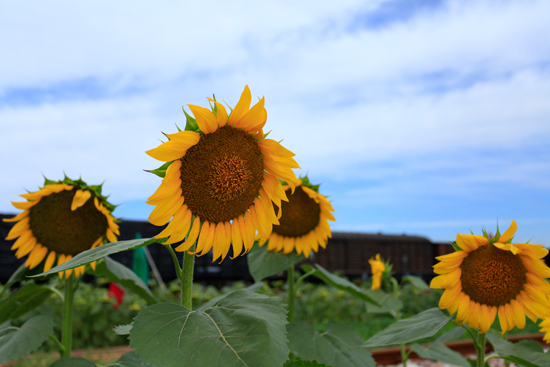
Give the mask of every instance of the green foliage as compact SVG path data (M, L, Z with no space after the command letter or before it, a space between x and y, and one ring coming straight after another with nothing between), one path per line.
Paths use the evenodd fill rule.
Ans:
M290 360L285 363L283 367L329 367L324 364L320 364L315 361L291 360Z
M538 343L531 341L522 341L518 343L512 343L505 340L498 334L487 332L487 338L494 348L499 357L516 364L527 367L531 367L550 366L550 353L544 353L542 346Z
M391 325L386 329L378 333L363 344L363 347L373 348L374 347L382 347L392 345L406 344L424 338L433 336L447 324L451 320L438 308L432 308L410 318L397 321L396 323Z
M11 326L9 322L0 325L0 363L4 363L21 358L39 348L53 331L53 320L46 316L34 316L26 322L19 328Z
M164 178L167 170L170 165L173 162L166 162L158 168L153 170L146 170L147 172L152 173L162 178Z
M36 277L51 274L70 269L83 265L85 265L109 255L149 245L153 243L163 243L166 239L147 238L145 239L138 239L114 242L103 245L80 253L68 261L49 270L49 271L33 276Z
M85 358L77 357L71 357L67 358L59 359L48 367L96 367L97 365L89 360ZM153 367L143 363L137 356L134 352L130 352L122 355L120 359L113 363L104 367Z
M149 304L154 304L158 303L157 301L148 287L133 271L122 264L106 256L105 258L98 261L95 271L90 271L91 274L98 276L103 276L111 281L119 284L124 288L136 294L145 300Z
M338 276L329 272L318 264L316 264L316 268L314 268L309 265L303 265L302 268L306 273L312 273L312 275L322 280L329 285L338 289L348 292L353 295L365 301L375 305L379 306L378 302L374 299L372 291L368 290L361 289L353 283L344 278Z
M372 313L389 313L395 316L397 312L403 308L403 302L397 297L391 294L384 292L380 290L375 290L370 292L371 296L375 299L380 306L372 304L366 304L367 312Z
M353 327L337 323L329 323L325 332L321 333L317 332L310 324L304 321L293 321L287 327L290 351L300 358L308 360L314 360L332 367L373 367L376 365L369 350L358 347L363 343L363 339Z
M78 357L69 357L67 358L59 359L49 366L50 367L96 367L96 364L84 358Z
M27 283L17 291L13 293L8 297L0 302L0 325L14 318L19 317L36 308L49 299L54 292L51 288L38 285L34 283Z
M130 335L130 345L145 362L157 365L184 366L194 365L205 366L281 366L287 358L288 352L285 335L286 313L282 300L244 290L237 290L229 294L204 311L191 311L177 304L165 303L147 307L136 317Z
M470 367L470 363L459 353L454 351L446 346L440 342L432 342L427 348L419 344L413 344L409 347L420 357L437 361L443 362L457 366L466 367Z
M286 270L291 266L295 265L304 259L304 255L296 256L293 254L287 255L277 252L271 251L267 251L267 246L265 245L261 247L255 244L247 256L247 260L250 273L256 282L258 282L272 275L277 274Z

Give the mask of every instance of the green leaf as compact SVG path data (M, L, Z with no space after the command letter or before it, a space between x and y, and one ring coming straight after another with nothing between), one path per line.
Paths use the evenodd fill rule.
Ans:
M287 327L290 351L303 360L314 360L332 367L360 367L377 366L369 351L360 347L364 340L356 330L350 326L332 322L329 323L324 333L319 333L308 323L304 321L292 321Z
M443 334L436 339L436 342L439 342L443 343L460 339L463 336L466 331L464 328L460 327L457 326Z
M101 260L97 262L96 270L91 272L93 275L106 277L111 281L119 284L126 289L131 291L145 300L149 305L158 303L147 286L132 270L120 263L106 256L103 261Z
M162 178L164 178L166 173L167 168L169 167L172 162L168 162L166 163L165 163L158 168L153 170L146 170L147 172L152 173Z
M377 306L372 304L367 304L367 313L390 313L398 311L403 307L402 301L398 298L381 290L370 290L369 295L381 306Z
M458 245L456 242L457 241L453 241L451 244L454 250L457 251L463 251Z
M470 367L469 362L458 352L454 351L447 347L442 343L438 342L434 342L427 348L426 348L419 344L413 344L410 346L413 351L422 358L424 358L442 362L457 366L466 367Z
M250 252L248 253L247 257L248 267L250 272L256 283L272 275L274 275L286 270L290 267L302 261L305 257L302 255L296 256L296 253L285 254L268 250L266 245L262 246L254 245Z
M131 330L133 327L133 323L129 323L131 324L121 325L119 325L113 328L113 331L118 335L129 335Z
M144 362L156 365L177 366L248 366L281 367L288 357L287 341L285 335L286 313L282 300L277 297L271 297L244 290L237 290L227 295L205 311L191 311L179 305L166 303L149 306L140 312L135 319L130 335L130 345Z
M5 299L0 302L0 325L7 321L23 315L32 310L38 307L43 303L50 298L54 291L47 287L38 285L34 283L28 283Z
M36 277L51 274L70 269L83 265L85 265L109 255L149 245L153 243L163 243L167 239L146 238L144 239L136 239L109 243L89 250L84 251L78 254L70 260L53 268L48 271L34 276Z
M297 361L287 361L284 365L283 367L331 367L324 364L320 364L315 361L309 361L299 360Z
M141 360L135 353L136 352L129 352L122 355L121 358L112 364L111 364L106 367L151 367L153 366L143 363Z
M367 348L380 347L392 345L407 344L420 339L433 336L450 321L450 317L448 317L438 308L433 308L407 319L400 320L375 335L365 342L362 346Z
M39 348L53 331L54 322L50 317L39 315L31 318L27 321L19 328L13 327L8 324L3 324L0 330L0 363L4 363L21 358Z
M84 358L78 357L69 357L67 358L62 358L56 361L48 367L96 367L96 364Z
M223 294L219 296L214 298L197 308L197 311L204 311L212 306L226 296L227 295ZM262 282L257 282L243 289L251 292L255 292L261 289L264 283Z
M408 281L409 282L415 287L421 290L430 290L430 288L428 284L421 278L416 276L409 275L403 277L402 280L404 282Z
M351 294L356 297L360 298L367 302L371 303L377 306L381 305L375 300L374 300L372 291L366 291L358 287L353 283L341 277L335 275L329 272L318 264L316 264L316 269L315 269L309 265L302 265L302 270L309 272L315 270L312 275L322 280L329 285L345 291Z
M540 349L536 348L530 343L512 343L502 339L500 335L489 332L487 334L487 338L494 348L499 357L505 359L518 365L521 365L527 367L531 367L550 366L550 353L546 353L540 352Z

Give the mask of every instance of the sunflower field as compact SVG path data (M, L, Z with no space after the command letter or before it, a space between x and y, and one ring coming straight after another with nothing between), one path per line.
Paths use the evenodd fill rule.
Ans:
M118 241L119 220L112 215L115 208L102 193L102 185L89 185L81 179L45 180L43 188L20 195L25 201L12 203L21 213L5 221L15 222L6 239L13 240L14 256L27 260L2 289L0 296L0 364L19 359L39 348L57 351L60 357L51 367L100 366L98 362L71 355L74 349L128 344L133 350L108 366L144 366L345 367L376 366L371 349L393 346L400 348L403 367L413 351L419 356L465 367L484 367L491 358L500 358L526 367L550 366L550 355L537 343L511 343L504 338L510 331L539 329L550 342L550 270L543 261L548 252L541 244L512 243L517 227L515 220L502 235L497 226L496 235L457 234L453 253L438 257L430 285L412 275L394 278L391 264L378 255L370 260L372 279L368 282L353 282L316 264L299 266L300 262L326 246L331 235L330 222L336 220L331 202L307 176L297 178L292 170L300 168L293 153L264 133L267 117L263 96L251 107L252 94L247 85L235 107L226 107L209 97L209 108L188 104L191 115L185 111L185 128L165 135L166 141L145 153L163 163L151 171L160 181L158 189L146 200L153 208L148 220L160 230L155 237ZM164 247L171 257L178 280L165 289L143 281L137 274L108 255L152 245ZM194 258L209 253L216 262L228 261L246 254L254 284L237 284L221 290L193 284ZM462 337L472 338L476 352L476 359L468 359L447 347L443 342ZM105 284L116 283L129 293L125 301L115 293L116 302L110 298ZM266 278L285 271L285 282L266 282ZM95 275L95 284L82 282L84 274ZM487 342L497 353L486 356Z

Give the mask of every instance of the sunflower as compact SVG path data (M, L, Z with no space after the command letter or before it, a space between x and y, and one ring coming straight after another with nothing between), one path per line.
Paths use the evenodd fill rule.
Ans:
M166 228L158 234L155 238L168 238L164 245L176 243L187 237L186 241L177 247L175 251L188 251L198 238L195 253L199 256L206 254L213 248L213 260L226 258L232 243L233 258L242 253L243 245L246 252L250 250L254 242L256 230L265 237L271 233L273 224L279 224L272 202L281 207L281 200L288 200L278 178L294 182L295 178L292 168L299 168L291 152L275 141L265 137L263 131L267 117L263 97L250 109L251 95L247 85L237 104L229 115L223 105L211 99L212 109L188 105L195 118L188 115L186 130L167 135L169 140L158 147L146 152L150 156L166 163L159 169L165 172L161 185L146 203L156 205L149 217L149 222L160 227L170 221Z
M549 252L542 245L524 244L511 244L512 237L517 229L516 221L512 221L510 228L500 236L497 226L497 234L491 240L484 230L484 236L457 234L456 244L461 250L435 258L441 262L434 266L434 273L441 274L431 281L431 288L445 289L439 303L440 309L448 309L451 314L457 313L456 320L463 323L468 322L470 328L480 329L480 333L486 333L493 323L498 312L502 334L516 326L522 330L526 322L525 316L535 321L550 314L550 304L546 295L550 293L550 285L544 278L550 277L550 270L541 259Z
M111 214L115 207L107 202L106 198L101 195L101 186L88 186L83 180L72 180L66 177L63 181L56 182L46 179L44 187L35 192L19 195L28 200L24 202L11 202L15 207L24 211L12 218L3 220L7 222L17 222L8 233L6 240L16 240L11 249L16 250L15 257L20 258L29 255L24 266L30 269L36 268L45 258L44 272L50 270L55 263L59 265L67 261L80 252L103 245L105 241L116 242L120 231L115 219ZM76 277L84 273L85 265L74 269ZM72 269L65 271L67 277L72 274ZM95 261L90 265L95 269ZM61 278L64 272L59 272Z
M271 234L266 237L258 234L259 246L263 246L269 240L267 250L290 254L294 249L299 256L302 252L307 258L311 251L317 252L319 247L326 248L327 241L331 236L331 230L327 220L336 221L331 211L334 211L329 199L318 193L319 185L311 185L307 176L285 184L283 188L288 196L288 201L283 203L277 212L280 224L274 226Z
M371 270L373 278L371 289L376 290L380 289L381 285L382 277L383 273L386 269L384 262L380 259L380 254L376 254L376 258L373 258L369 259L369 263L371 267Z

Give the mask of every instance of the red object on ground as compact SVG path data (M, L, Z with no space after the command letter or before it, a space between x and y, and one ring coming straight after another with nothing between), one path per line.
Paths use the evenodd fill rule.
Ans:
M122 288L115 283L111 282L109 286L108 297L111 298L116 298L117 303L112 305L113 308L118 309L122 302L124 297L124 292Z

